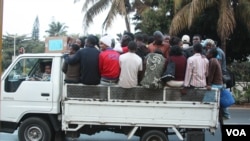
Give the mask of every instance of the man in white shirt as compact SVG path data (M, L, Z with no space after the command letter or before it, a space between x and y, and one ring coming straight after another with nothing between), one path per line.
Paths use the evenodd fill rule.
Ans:
M121 70L121 73L120 73L118 85L123 88L129 88L136 87L138 84L138 76L139 72L143 70L143 64L142 60L135 52L137 48L137 46L136 42L132 41L130 41L128 45L128 52L121 55L120 54L119 61L120 66Z

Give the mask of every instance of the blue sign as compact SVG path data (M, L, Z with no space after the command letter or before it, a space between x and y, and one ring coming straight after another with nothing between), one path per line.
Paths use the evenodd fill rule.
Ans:
M48 50L51 51L59 51L63 50L63 40L59 39L55 40L49 40L49 46Z

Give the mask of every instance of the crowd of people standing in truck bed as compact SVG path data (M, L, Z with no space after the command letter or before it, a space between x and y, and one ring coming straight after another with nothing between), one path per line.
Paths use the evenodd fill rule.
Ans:
M81 83L87 85L95 85L102 84L109 85L116 84L124 88L130 88L138 86L148 87L146 88L156 87L160 88L165 86L176 87L205 87L209 88L213 85L223 85L222 77L226 72L226 61L225 54L216 44L212 39L208 39L202 40L200 35L197 34L193 36L191 44L189 35L185 35L181 38L174 36L165 35L160 31L155 31L152 36L140 33L134 34L125 31L119 43L115 42L115 39L108 35L105 35L99 38L97 36L91 35L84 38L76 39L74 43L70 44L69 54L64 55L65 63L64 61L63 72L66 74L65 83ZM167 67L169 60L173 61L175 64L175 78L171 81L160 83L160 79Z
M176 36L170 36L159 31L155 31L153 35L149 35L141 33L134 34L129 32L124 32L119 42L116 42L114 38L107 34L99 38L93 35L88 35L87 37L76 39L70 46L69 54L64 54L64 64L62 69L65 74L65 83L81 83L87 85L117 85L123 88L131 88L139 86L147 88L162 88L166 86L171 87L183 87L183 90L190 88L206 88L209 90L212 88L223 88L223 75L227 74L226 65L226 58L223 50L216 46L216 42L211 39L202 39L200 35L198 34L193 35L191 42L189 35L183 35L181 38ZM175 75L174 79L167 81L160 81L170 61L174 62L175 66Z

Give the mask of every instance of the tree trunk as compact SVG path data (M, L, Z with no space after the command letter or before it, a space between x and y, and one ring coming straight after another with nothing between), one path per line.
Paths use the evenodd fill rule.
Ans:
M127 13L125 16L125 22L127 30L127 32L131 32L130 27L130 23L129 18Z
M221 40L221 48L224 52L226 56L226 39L224 38L222 39Z

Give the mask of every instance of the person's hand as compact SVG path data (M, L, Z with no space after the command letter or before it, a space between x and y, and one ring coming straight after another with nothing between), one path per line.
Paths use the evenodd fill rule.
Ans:
M187 93L187 88L185 87L183 87L180 91L182 95L186 95Z
M61 56L65 59L69 57L69 54L63 54L63 56Z
M211 86L206 86L207 90L211 90L212 89Z
M30 81L38 81L33 77L31 77L26 80Z

